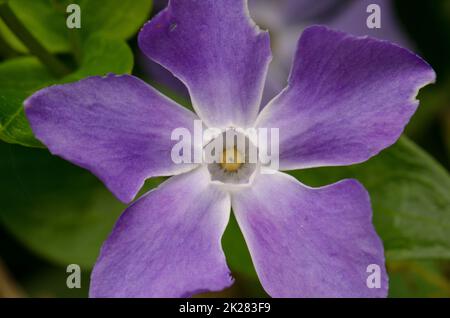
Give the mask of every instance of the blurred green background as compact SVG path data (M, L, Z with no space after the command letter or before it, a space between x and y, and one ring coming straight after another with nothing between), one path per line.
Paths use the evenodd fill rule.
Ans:
M164 74L145 61L137 47L136 36L142 24L164 6L164 0L8 0L0 0L0 297L87 297L90 272L103 241L111 230L118 216L125 207L116 200L95 177L88 172L50 154L33 136L23 113L22 104L24 99L35 91L50 84L69 82L89 76L110 73L132 73L144 79L186 107L190 107L185 91ZM450 297L450 107L450 0L403 1L389 1L392 17L409 47L426 59L438 73L438 83L420 91L421 106L398 143L367 162L356 166L315 169L291 172L301 181L312 186L324 185L347 177L353 177L362 181L371 194L375 226L385 245L390 284L390 297ZM240 231L233 217L222 240L229 265L236 280L234 286L223 292L201 296L248 297L266 296L259 283ZM320 8L306 17L300 15L284 19L282 14L276 32L270 29L273 47L279 43L277 34L298 29L297 38L304 26L313 23L327 24L341 14L346 14L354 1L341 1L340 7ZM71 3L79 4L82 11L82 28L69 30L66 26L66 6ZM69 289L66 285L66 266L75 263L82 267L82 289ZM266 0L252 0L251 7L271 17L285 11L284 1L276 1L274 12L261 5ZM148 180L142 193L159 184L163 179ZM270 23L261 18L257 22L264 27L270 27ZM358 11L358 17L369 15L364 11Z

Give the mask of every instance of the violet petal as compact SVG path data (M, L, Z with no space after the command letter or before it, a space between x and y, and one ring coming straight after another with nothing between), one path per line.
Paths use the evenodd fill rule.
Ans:
M420 88L434 81L435 73L429 65L415 54L388 42L365 37L356 37L323 27L313 26L304 31L299 43L288 85L259 115L257 126L268 128L279 128L280 142L280 170L288 170L324 166L348 165L365 161L396 141L399 137L418 106L418 102L415 98Z
M52 86L39 91L26 100L25 105L26 114L36 137L47 146L52 153L91 171L121 200L125 202L131 201L137 193L146 179L150 177L172 175L188 171L196 166L191 164L174 164L171 158L172 147L176 141L171 140L172 129L179 127L192 128L196 115L170 100L139 79L129 75L120 76L110 75L106 77L93 77L69 84Z
M208 171L202 167L188 173L172 177L161 185L138 200L123 213L110 236L104 244L91 277L90 297L187 297L201 292L221 290L231 285L232 281L221 246L221 238L229 219L230 207L229 195L218 188L210 186Z
M382 244L372 225L372 214L368 192L355 180L346 180L324 187L315 189L304 186L291 176L278 172L274 174L261 174L255 178L253 186L232 195L232 207L249 248L257 273L264 288L272 297L386 297L388 285ZM366 271L371 264L379 266L381 288L368 288L366 283L370 273Z
M209 126L222 128L231 126L248 127L254 123L258 113L266 74L271 57L269 33L260 31L250 18L246 0L228 1L206 0L199 1L191 0L172 0L167 8L146 24L139 35L139 46L148 57L164 66L183 82L189 90L194 108L202 120Z

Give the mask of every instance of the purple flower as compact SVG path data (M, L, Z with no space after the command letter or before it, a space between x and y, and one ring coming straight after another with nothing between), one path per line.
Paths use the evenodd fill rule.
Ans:
M194 119L201 118L206 125L221 128L236 127L279 128L280 154L280 170L353 164L365 161L396 141L418 106L416 96L420 88L434 81L435 75L429 65L413 53L390 43L365 37L357 37L318 26L305 30L298 44L288 86L258 114L264 83L271 56L268 33L259 30L249 17L246 1L172 0L169 7L144 26L139 36L140 47L147 56L167 68L187 86L197 115L177 105L134 76L91 77L76 83L53 86L39 91L25 102L26 113L36 136L55 154L91 171L122 201L130 203L148 177L174 175L156 189L141 197L124 212L103 247L92 274L90 295L94 297L184 297L207 291L216 291L231 286L232 280L221 246L221 240L232 207L245 238L262 285L271 296L330 297L385 297L388 289L388 279L384 264L383 246L373 227L369 195L356 180L346 180L320 188L310 188L284 173L263 174L254 169L250 184L237 186L232 179L226 185L211 181L213 172L207 164L175 164L171 159L171 150L175 142L169 137L175 128L184 127L192 131ZM380 267L381 288L369 288L367 268L373 265ZM235 167L223 166L225 172L235 172ZM247 168L246 162L236 170Z

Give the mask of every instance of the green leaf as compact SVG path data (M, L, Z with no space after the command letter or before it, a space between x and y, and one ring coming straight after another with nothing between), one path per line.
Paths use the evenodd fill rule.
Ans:
M10 6L19 18L42 44L49 50L53 52L67 51L72 48L76 57L79 61L79 68L73 73L59 81L52 77L38 61L29 57L10 60L0 64L0 131L0 139L10 143L15 143L31 147L43 147L34 137L23 110L23 101L34 92L48 85L75 81L85 77L110 73L122 74L131 72L133 65L133 53L124 40L134 34L144 22L150 11L152 0L112 0L105 2L89 0L80 0L74 2L80 4L82 12L82 28L78 30L68 30L65 23L65 7L74 1L61 0L44 0L40 1L18 0L10 0ZM22 51L21 45L11 34L0 21L0 31L15 49Z
M59 81L52 77L48 71L35 58L27 57L12 59L0 64L0 139L10 143L15 143L30 147L42 147L42 144L35 139L32 132L23 110L23 101L29 96L36 91L52 84L72 82L88 76L99 75L104 75L108 73L113 73L122 74L131 72L133 65L133 56L131 50L125 42L121 40L105 38L98 35L94 35L87 39L83 47L83 56L80 68L74 73Z
M410 297L419 298L434 298L438 297L442 298L446 298L450 297L450 280L446 277L444 265L449 265L448 263L425 260L421 260L419 261L392 261L387 263L387 267L389 275L389 297L394 298Z
M410 140L403 136L396 144L365 163L347 167L338 167L314 169L291 172L300 181L312 186L321 186L347 178L355 178L362 182L370 193L374 213L373 220L376 228L384 243L387 259L450 258L450 178L448 172L433 159Z
M1 38L15 51L23 53L27 52L26 48L9 29L1 19L0 20L0 38Z
M24 113L22 104L25 98L36 90L49 84L54 80L50 73L40 63L37 59L30 57L20 57L22 58L12 59L0 64L0 139L12 143L17 143L25 146L38 147L42 146L33 136L31 129Z
M75 81L89 76L100 75L104 75L108 73L123 74L129 74L132 70L134 62L133 54L130 48L124 41L112 38L109 38L99 34L95 34L87 39L83 46L83 55L80 67L76 72L66 77L63 82Z
M94 263L98 255L101 244L106 238L118 216L125 207L90 173L50 154L47 150L33 149L0 143L0 173L3 181L0 185L0 191L4 199L0 208L0 220L2 225L19 240L33 251L51 261L64 265L75 263L80 265L84 269L89 269ZM147 185L147 189L157 185L162 180L153 178Z
M110 0L106 1L90 0L80 0L73 2L79 4L82 12L82 26L81 30L83 34L99 33L120 39L127 39L136 33L148 19L152 6L152 0Z
M74 45L71 33L76 33L80 39L85 39L97 32L117 39L126 40L135 34L144 23L150 14L152 6L152 0L110 0L106 1L90 0L41 0L37 1L23 0L10 0L10 6L21 21L47 50L54 53L70 52ZM73 3L79 4L81 9L81 29L69 30L66 25L67 14L66 9L68 5ZM26 52L26 48L7 28L0 20L0 33L11 46L19 52Z
M9 4L11 8L20 20L40 43L48 50L55 53L66 52L70 50L70 44L68 36L68 30L66 26L65 7L60 5L58 1L50 0L41 0L37 1L23 0L9 0ZM9 44L15 49L20 52L24 52L28 51L25 47L3 23L0 23L0 32Z

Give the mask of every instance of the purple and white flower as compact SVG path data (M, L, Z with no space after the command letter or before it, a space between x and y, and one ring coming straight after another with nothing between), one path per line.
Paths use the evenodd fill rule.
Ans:
M299 41L287 87L260 112L260 103L271 54L268 32L262 31L250 20L246 1L188 0L172 0L167 8L145 25L139 35L139 46L145 54L177 76L188 88L196 114L178 105L135 77L126 75L88 78L75 83L53 86L37 92L25 102L26 113L36 137L44 143L52 153L91 171L123 202L131 202L147 178L158 176L173 176L129 206L119 219L112 233L104 244L92 274L90 292L91 297L187 297L201 292L223 290L233 282L220 244L232 208L246 240L258 275L265 290L273 297L385 297L388 289L383 246L373 227L370 201L367 191L356 180L346 180L320 188L311 188L282 172L263 174L254 169L247 185L236 185L232 177L221 183L212 180L210 167L204 164L174 163L171 159L171 132L180 126L192 130L195 119L200 119L208 126L223 128L278 128L280 141L280 170L356 164L365 161L396 141L418 106L416 96L420 88L434 81L435 73L427 63L409 51L387 42L365 37L356 37L319 26L307 28ZM381 288L368 288L366 269L374 263L381 268ZM232 173L246 167L242 165L222 166L225 172Z

